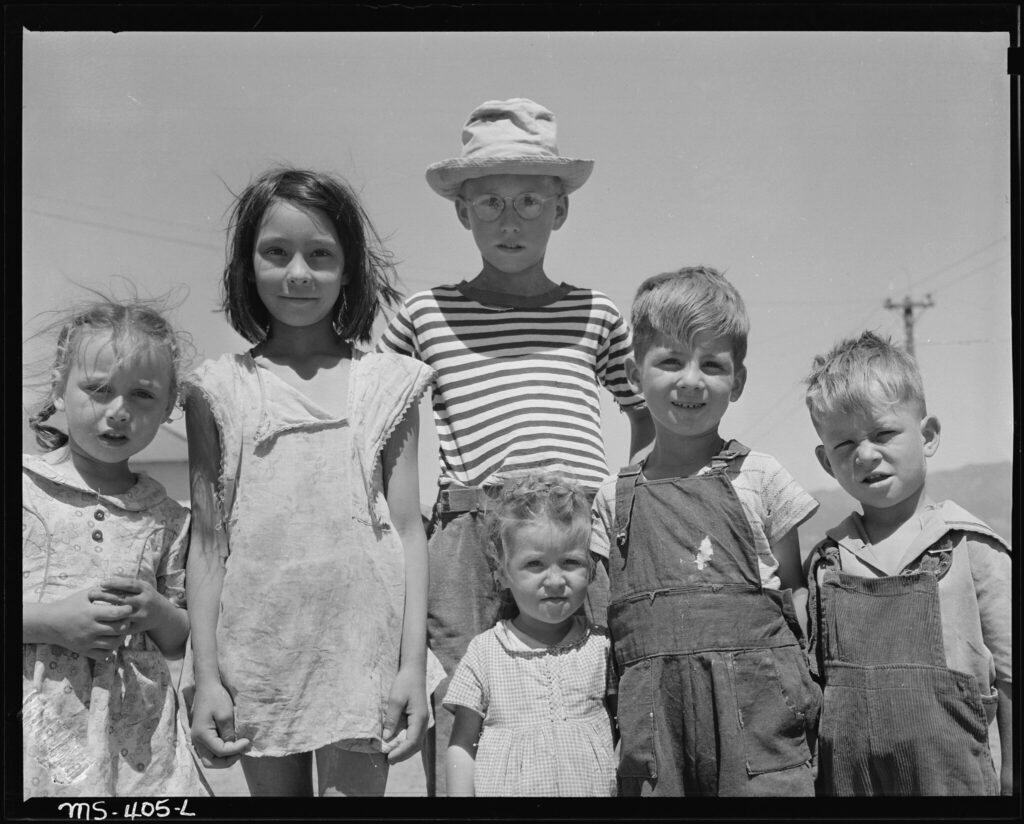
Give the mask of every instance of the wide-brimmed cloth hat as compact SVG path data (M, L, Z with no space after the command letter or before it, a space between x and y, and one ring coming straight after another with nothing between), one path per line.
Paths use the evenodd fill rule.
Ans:
M455 200L463 181L490 175L507 174L546 175L561 178L565 195L583 186L593 170L594 161L560 156L557 149L555 117L551 111L529 99L513 98L505 101L487 101L472 111L462 131L462 156L431 164L426 171L426 180L433 190L447 199Z

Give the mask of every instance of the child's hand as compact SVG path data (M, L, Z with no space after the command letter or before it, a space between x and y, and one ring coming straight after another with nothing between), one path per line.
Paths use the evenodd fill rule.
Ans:
M115 576L102 581L99 586L99 593L95 600L117 605L128 605L131 609L131 616L130 632L140 634L158 627L166 620L169 608L173 608L169 601L154 588L148 581L122 576Z
M422 667L410 667L399 670L392 685L384 727L385 748L388 754L388 761L393 764L404 760L415 754L421 747L426 728L428 714L425 681L425 677ZM399 732L405 730L405 740L399 740ZM389 744L394 746L388 750Z
M233 702L227 690L219 683L196 685L193 707L191 734L198 755L206 768L223 768L231 766L250 746L249 739L235 739Z
M109 603L93 597L98 591L94 589L80 591L49 605L49 623L57 644L96 660L107 660L121 644L130 628L130 607Z

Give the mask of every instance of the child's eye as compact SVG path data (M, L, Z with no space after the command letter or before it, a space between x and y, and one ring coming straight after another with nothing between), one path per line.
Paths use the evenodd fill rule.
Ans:
M283 249L279 247L267 247L261 252L265 256L272 257L281 256L285 253Z
M101 384L92 384L85 387L85 391L91 394L106 394L109 390L109 386Z
M521 205L526 208L539 206L543 204L543 201L540 196L534 193L525 193L520 196Z
M877 433L876 438L877 441L883 443L887 442L893 438L896 434L896 432L891 430L885 430Z
M311 254L312 257L331 257L334 253L330 250L326 249L315 249Z
M138 397L145 399L152 399L156 396L151 391L147 390L137 390L134 394Z

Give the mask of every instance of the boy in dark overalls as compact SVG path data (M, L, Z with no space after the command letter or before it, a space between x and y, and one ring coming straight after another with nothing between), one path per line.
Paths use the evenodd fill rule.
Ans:
M600 488L595 500L592 551L608 560L610 583L609 624L618 679L618 721L621 737L620 794L654 796L724 796L813 795L813 733L821 696L809 673L796 611L805 613L806 597L800 566L797 528L818 506L774 458L719 436L719 420L744 389L748 321L743 302L733 286L713 268L697 267L651 277L640 286L632 310L635 359L626 368L647 402L656 430L654 447L642 464L628 467Z
M927 413L921 377L913 357L868 331L857 338L843 341L824 357L816 357L808 380L807 405L821 443L815 450L822 467L862 505L814 548L810 561L811 662L825 687L819 741L818 793L832 795L987 795L1012 793L1011 565L1008 545L982 522L951 501L932 503L925 490L926 462L939 448L939 420Z

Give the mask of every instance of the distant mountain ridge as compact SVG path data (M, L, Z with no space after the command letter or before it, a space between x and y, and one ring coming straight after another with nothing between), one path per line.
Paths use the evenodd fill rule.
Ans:
M976 516L1012 545L1012 461L970 465L958 469L929 472L927 486L930 497L935 501L952 500ZM825 535L825 531L835 525L853 511L861 511L857 502L837 486L809 492L820 502L820 508L812 518L800 527L802 549L805 553Z

